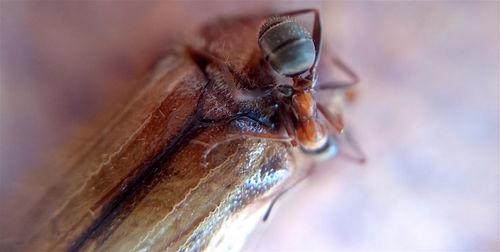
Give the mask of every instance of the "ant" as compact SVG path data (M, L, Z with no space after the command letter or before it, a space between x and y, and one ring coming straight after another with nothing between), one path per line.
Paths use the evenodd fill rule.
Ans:
M322 44L320 15L318 9L305 9L285 13L266 19L261 26L258 35L258 42L261 52L260 56L268 67L280 76L291 79L293 84L280 85L275 83L269 86L256 90L249 90L236 87L233 77L243 83L247 81L220 59L208 53L188 48L189 53L195 58L214 63L222 70L225 81L233 92L235 99L249 100L271 95L274 99L279 125L278 133L255 133L247 132L240 135L230 136L225 140L214 144L207 149L203 156L203 165L206 166L206 157L218 145L243 137L247 137L276 140L290 143L293 146L299 146L304 153L315 156L331 156L337 153L337 145L336 136L343 132L344 126L341 116L331 112L323 105L316 101L316 90L337 90L351 87L359 82L358 76L344 63L337 57L332 58L333 64L345 73L351 81L335 81L317 86L317 68ZM312 35L292 17L308 13L314 13L314 21ZM361 157L357 160L364 163L364 154L346 132L346 138ZM335 136L329 135L325 122L321 120L318 114L322 115L326 122L335 132ZM265 221L272 207L276 201L286 190L275 197L264 217ZM224 122L249 116L242 114L237 114ZM249 118L264 125L258 118Z

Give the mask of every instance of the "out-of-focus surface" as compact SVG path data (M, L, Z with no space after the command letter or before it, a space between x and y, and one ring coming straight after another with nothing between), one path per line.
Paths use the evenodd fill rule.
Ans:
M249 240L246 250L430 250L453 251L499 250L499 165L499 109L500 25L499 2L430 2L324 3L320 5L326 46L336 51L362 78L356 102L345 110L345 118L369 159L363 167L342 158L322 163L311 179L284 197L273 212L271 220L260 227ZM109 107L118 106L114 101L127 96L135 80L145 73L161 51L167 38L194 28L196 24L223 14L250 13L260 10L266 5L220 3L213 5L198 2L182 5L150 3L26 3L1 2L0 17L1 96L0 101L0 207L6 202L20 200L9 198L14 188L23 187L23 176L39 162L49 158L53 150L68 140L81 124L90 120ZM15 224L15 215L2 209L0 218L3 227ZM304 7L307 3L278 3L271 5L277 9L292 9ZM54 179L50 173L40 180ZM2 239L9 239L8 234L2 234ZM29 199L29 190L22 195Z

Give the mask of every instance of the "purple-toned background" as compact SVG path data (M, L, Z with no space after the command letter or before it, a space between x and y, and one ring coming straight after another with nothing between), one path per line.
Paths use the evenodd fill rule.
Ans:
M341 158L321 163L313 177L281 199L269 221L258 228L244 250L383 250L500 251L499 132L500 3L495 1L471 2L395 2L325 2L312 4L321 9L326 47L335 51L356 70L362 79L356 100L344 113L348 125L367 154L368 162L362 166ZM222 14L251 13L267 8L279 10L301 8L312 5L302 2L216 3L194 2L183 4L124 2L106 2L68 3L0 2L0 62L1 66L0 115L0 203L11 202L12 188L23 184L23 176L65 142L84 123L94 118L126 93L127 87L153 63L166 38L189 32L198 24ZM16 216L1 210L2 226L14 225Z

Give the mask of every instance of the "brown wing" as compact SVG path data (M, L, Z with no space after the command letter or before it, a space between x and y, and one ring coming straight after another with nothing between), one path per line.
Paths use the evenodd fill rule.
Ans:
M121 193L127 190L165 148L172 145L177 136L187 127L196 107L196 99L207 80L194 64L177 53L173 53L164 58L161 64L152 76L150 81L140 92L108 126L102 130L101 134L92 138L84 149L79 151L69 163L67 172L58 183L50 189L30 215L31 229L36 232L30 245L39 249L67 248L103 215Z
M216 241L227 234L217 235L220 231L227 232L229 223L240 219L242 215L252 213L262 207L265 202L260 202L256 199L267 195L266 193L289 175L285 165L289 160L285 150L281 144L264 141L236 141L217 149L209 158L211 164L204 169L201 165L201 155L207 147L204 143L210 144L224 139L233 127L222 126L205 130L189 141L159 165L157 173L150 177L127 199L98 227L82 245L85 250L119 251L130 250L144 250L163 251L167 249L178 250L182 247L192 251L216 245L220 246L221 241ZM235 241L225 240L224 243Z

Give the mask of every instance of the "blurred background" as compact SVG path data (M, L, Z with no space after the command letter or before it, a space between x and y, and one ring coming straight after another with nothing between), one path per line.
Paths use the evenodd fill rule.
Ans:
M342 57L361 77L356 101L345 109L344 114L348 126L366 153L369 162L362 165L340 158L319 163L318 168L311 178L283 197L272 213L271 220L258 227L247 243L245 250L377 250L500 251L500 162L499 157L500 125L500 13L499 1L460 2L456 1L404 2L400 1L358 2L200 2L178 3L150 2L20 2L0 1L0 224L6 229L22 216L23 207L36 197L37 190L15 192L26 183L25 177L63 146L87 124L111 108L119 107L162 52L169 39L181 37L194 31L199 25L222 15L248 14L313 7L320 8L323 23L324 45ZM1 206L19 204L18 212L8 212ZM46 174L38 179L47 184L57 175ZM9 237L4 234L0 243Z

